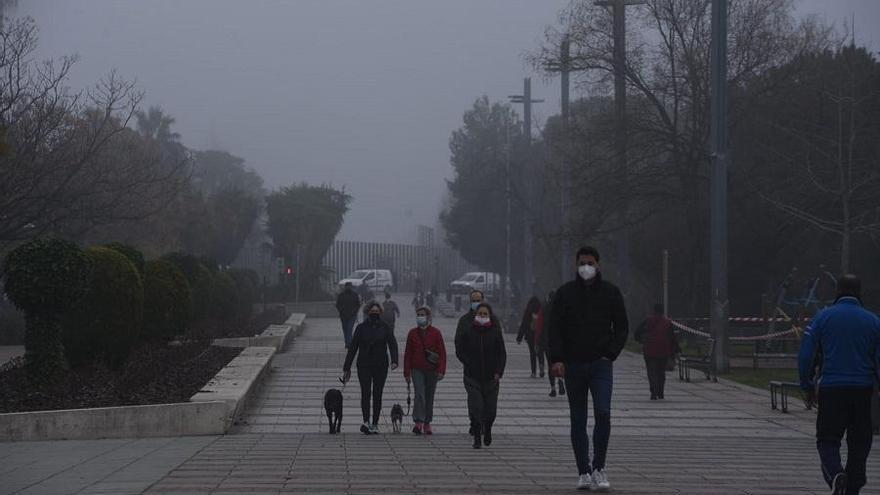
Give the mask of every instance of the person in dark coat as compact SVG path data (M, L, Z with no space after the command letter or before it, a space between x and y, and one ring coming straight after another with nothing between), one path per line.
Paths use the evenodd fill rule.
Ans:
M838 281L838 296L834 304L818 313L808 325L802 337L798 361L801 388L808 404L819 403L816 427L816 443L821 463L821 472L833 495L857 495L867 482L866 471L867 459L873 443L871 408L880 362L880 318L863 308L861 300L861 282L855 275L847 274ZM846 467L842 466L840 453L841 441L845 433L848 451ZM814 376L817 358L820 363L818 377Z
M567 388L571 422L571 438L579 476L576 488L608 491L611 487L605 472L606 459L611 427L611 401L613 378L613 364L623 349L628 336L628 322L623 296L618 288L603 278L599 266L599 253L594 247L581 247L576 254L577 275L575 280L569 281L558 289L552 304L552 319L549 338L552 372L557 376L564 376ZM592 396L594 413L593 446L593 458L590 464L589 439L586 429L588 395Z
M480 303L477 308L470 328L462 333L456 340L456 355L464 368L464 384L467 395L467 401L473 439L473 448L478 449L484 444L488 447L492 442L491 430L496 416L500 381L503 375L506 363L506 351L500 326L492 318L492 309L487 303Z
M392 296L390 292L385 292L385 299L383 303L382 320L390 327L392 331L395 329L396 320L400 315L400 310L396 302L392 300Z
M634 335L635 340L642 344L649 383L650 393L650 400L664 399L665 376L669 359L674 359L675 355L681 352L673 329L672 322L664 314L664 305L659 303L654 305L654 311L637 329Z
M566 394L565 383L563 377L556 377L550 370L552 363L550 356L549 344L550 324L552 320L552 302L555 295L555 291L550 291L547 300L542 309L542 318L541 332L536 338L540 345L540 352L545 355L548 371L548 375L551 389L549 393L550 397L557 397L557 390L556 386L558 381L558 395L563 396Z
M531 378L537 377L536 369L540 369L540 377L544 378L544 354L538 352L539 344L537 337L542 333L543 319L541 301L536 297L531 297L527 304L524 312L516 339L517 344L521 344L525 340L529 349L531 372Z
M475 289L470 292L469 299L470 301L468 311L459 318L456 329L455 340L457 341L460 335L469 330L472 327L477 307L485 301L485 297L482 291ZM491 318L500 328L500 323L493 313Z
M361 391L361 404L363 420L361 432L365 434L379 434L378 422L381 411L382 396L389 366L392 371L398 368L398 346L392 330L381 318L382 306L377 302L370 302L367 307L367 319L356 327L343 367L343 382L350 380L352 363L357 355L357 370ZM372 395L372 422L370 422L370 399Z
M361 300L357 293L352 289L352 283L346 283L342 292L337 296L336 307L341 321L345 345L346 350L350 347L353 329L357 319L358 311L361 305Z

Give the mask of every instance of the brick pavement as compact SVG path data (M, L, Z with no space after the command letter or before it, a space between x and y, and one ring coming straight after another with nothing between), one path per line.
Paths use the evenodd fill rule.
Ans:
M247 493L574 493L575 470L568 437L566 399L547 397L547 380L529 378L526 346L516 346L508 334L509 368L502 382L498 421L493 446L476 451L470 448L461 369L452 356L448 376L438 387L434 437L419 437L406 433L392 435L385 416L381 436L364 436L356 431L360 423L359 392L355 382L346 388L343 434L334 437L323 432L327 424L320 402L325 389L336 385L343 354L338 320L309 319L305 333L276 359L270 376L242 422L232 434L221 437L0 444L0 493L154 493L158 494ZM608 474L617 494L796 494L827 493L819 476L812 432L815 413L796 410L787 415L769 410L767 393L728 383L681 383L670 379L665 401L649 401L646 382L639 357L625 354L616 364ZM400 371L390 374L383 409L385 415L393 402L405 400L405 386ZM869 465L869 478L875 481L880 473L880 458L875 454ZM450 347L454 320L438 319ZM880 494L880 483L861 492ZM412 321L412 308L405 308L404 321Z

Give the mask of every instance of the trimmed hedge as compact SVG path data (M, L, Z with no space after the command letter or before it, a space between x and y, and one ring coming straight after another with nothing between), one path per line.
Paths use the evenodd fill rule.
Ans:
M242 320L250 318L253 312L253 306L257 302L259 295L259 277L255 271L248 269L229 269L226 273L235 281L237 296L237 317Z
M162 260L154 260L145 263L144 272L144 310L143 327L141 335L143 340L169 340L175 336L185 334L192 317L192 297L188 281L180 269L168 261Z
M222 319L236 319L238 315L238 303L237 288L235 280L227 273L219 271L213 274L211 290L211 301L209 315L211 317Z
M66 317L64 323L63 340L68 361L73 367L93 362L102 362L112 367L117 367L123 364L136 342L141 331L144 305L144 292L142 280L136 269L127 257L112 249L104 247L90 247L84 251L93 263L93 268L90 289L85 297Z
M0 275L4 281L4 289L11 302L25 313L26 322L25 343L26 351L25 360L29 379L36 381L53 380L66 368L61 336L61 320L64 314L86 296L88 289L88 281L93 269L91 258L73 243L56 239L36 239L14 249L5 258Z
M131 262L142 277L144 276L145 263L145 259L142 253L137 249L129 245L117 242L111 242L103 246L118 252L126 257Z
M201 263L197 257L179 252L167 254L161 258L171 263L180 269L187 279L191 290L192 302L192 317L191 321L198 321L207 318L210 314L210 307L212 303L212 284L213 279L211 271Z

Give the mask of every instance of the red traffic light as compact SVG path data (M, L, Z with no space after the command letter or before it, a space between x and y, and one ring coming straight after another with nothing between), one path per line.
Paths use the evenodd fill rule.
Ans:
M293 269L291 266L287 266L285 269L285 274L289 276L293 274Z

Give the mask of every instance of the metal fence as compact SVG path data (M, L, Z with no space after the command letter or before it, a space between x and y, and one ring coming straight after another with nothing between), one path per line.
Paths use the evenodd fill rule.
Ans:
M479 270L475 266L463 260L456 251L448 247L422 246L402 244L376 243L353 241L335 241L324 257L323 264L327 270L323 282L326 290L333 292L338 281L357 269L389 269L393 274L397 291L413 292L419 286L425 291L433 287L443 293L450 282L466 272Z

